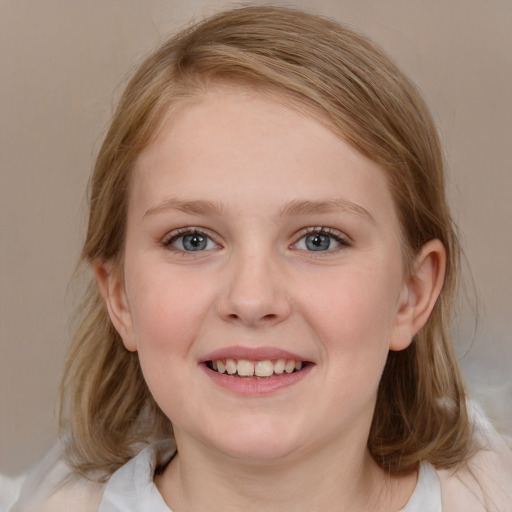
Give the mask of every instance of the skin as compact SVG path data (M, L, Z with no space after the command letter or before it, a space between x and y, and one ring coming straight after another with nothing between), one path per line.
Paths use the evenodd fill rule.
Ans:
M413 492L417 475L388 475L375 464L366 447L379 381L389 350L403 350L426 321L441 288L445 261L441 242L431 240L416 257L413 276L404 276L399 223L384 171L316 120L257 94L237 88L217 90L200 96L173 112L152 144L140 155L131 182L123 272L116 271L109 262L95 262L96 277L113 321L127 349L138 352L145 378L158 404L173 423L179 453L156 482L163 498L175 512L190 510L400 510ZM235 346L246 348L275 348L290 351L309 363L308 373L293 384L273 392L241 394L218 385L201 362L210 352ZM184 230L200 231L209 238L205 250L187 251L183 244ZM331 245L326 251L310 251L306 237L321 226Z

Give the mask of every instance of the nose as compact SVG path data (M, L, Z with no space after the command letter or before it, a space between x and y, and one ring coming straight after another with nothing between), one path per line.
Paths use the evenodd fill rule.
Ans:
M218 312L222 319L229 322L251 327L269 326L278 324L290 316L291 306L286 290L284 275L278 264L268 255L261 254L257 255L252 254L245 257L236 258L236 261L230 261L227 280L224 284L224 292L219 299L218 306Z

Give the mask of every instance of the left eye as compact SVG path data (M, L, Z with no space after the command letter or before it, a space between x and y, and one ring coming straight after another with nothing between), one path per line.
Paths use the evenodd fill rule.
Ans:
M171 238L165 245L171 246L179 250L190 252L197 251L203 251L213 249L217 247L217 244L209 237L205 234L200 232L193 232L185 234L177 235Z
M323 252L336 249L343 245L348 245L341 237L321 231L317 231L308 234L299 239L297 243L293 245L295 249L318 252Z

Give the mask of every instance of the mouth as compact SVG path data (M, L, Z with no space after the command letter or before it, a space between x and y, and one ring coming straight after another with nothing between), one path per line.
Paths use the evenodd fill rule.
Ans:
M208 369L219 374L223 374L237 378L248 379L270 379L277 376L294 374L302 371L312 364L308 362L282 358L273 360L269 359L261 360L237 359L225 358L205 361L205 364Z

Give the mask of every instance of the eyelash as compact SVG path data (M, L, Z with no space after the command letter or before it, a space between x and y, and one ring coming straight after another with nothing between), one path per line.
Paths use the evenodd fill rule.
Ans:
M320 257L324 254L330 254L351 246L351 243L348 238L338 231L327 227L310 227L302 229L297 235L296 240L290 247L293 250L301 240L309 236L318 234L327 236L340 245L333 249L314 251L310 251L304 250L304 252L311 253ZM198 228L180 228L168 234L162 241L163 246L183 255L189 255L195 251L189 251L173 247L173 243L185 236L196 235L204 236L215 244L219 245L212 237L203 230ZM205 250L199 250L196 252L205 252Z
M167 234L162 241L162 245L166 248L173 250L177 253L183 255L188 255L191 253L196 252L194 251L188 251L173 247L173 243L177 241L177 240L186 236L194 235L198 235L203 236L210 240L215 244L218 245L216 241L208 234L204 230L197 228L181 228ZM203 251L196 251L198 252L205 252Z
M316 254L315 251L305 251L311 253L315 253L314 256L321 256L326 253L329 254L342 250L352 245L350 241L347 236L336 230L328 227L319 226L317 227L312 227L306 228L300 232L299 232L297 240L291 247L296 246L300 240L308 236L317 234L321 235L325 235L331 238L340 245L339 247L329 250L323 251L319 251Z

